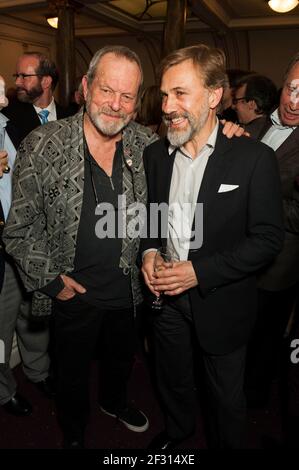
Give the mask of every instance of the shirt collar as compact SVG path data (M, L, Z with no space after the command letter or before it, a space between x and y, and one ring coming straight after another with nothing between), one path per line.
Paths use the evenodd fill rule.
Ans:
M272 123L275 127L275 128L280 130L293 129L293 130L296 129L297 126L291 126L283 125L283 124L280 119L279 113L277 108L270 116Z
M217 117L215 126L208 139L205 145L211 148L215 148L216 142L219 126L219 121ZM179 149L182 154L186 155L187 153L183 146L179 147L176 147L170 144L168 148L168 151L169 155L173 153L175 151L173 150Z
M44 108L43 108L33 105L37 113L38 113L44 109L49 111L49 114L53 113L55 109L55 104L54 97L52 97L52 99L48 106Z

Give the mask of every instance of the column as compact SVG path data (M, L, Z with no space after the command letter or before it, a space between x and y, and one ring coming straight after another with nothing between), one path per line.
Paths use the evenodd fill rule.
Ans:
M75 73L76 69L75 64L75 44L74 21L74 8L69 0L50 0L50 3L55 6L58 16L58 28L56 34L56 48L57 64L59 71L59 102L62 106L66 106L70 103L71 95L75 88Z
M169 53L179 48L184 47L185 39L185 29L187 10L187 0L168 0L167 9L167 16L164 31L163 57Z

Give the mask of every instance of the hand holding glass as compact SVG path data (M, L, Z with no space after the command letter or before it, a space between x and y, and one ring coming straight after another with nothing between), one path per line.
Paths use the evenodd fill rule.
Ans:
M166 247L162 247L157 250L154 261L154 271L156 272L167 269L172 268L174 263L180 261L176 253L173 249ZM160 293L155 299L152 304L152 310L160 311L163 307L164 302L163 293Z

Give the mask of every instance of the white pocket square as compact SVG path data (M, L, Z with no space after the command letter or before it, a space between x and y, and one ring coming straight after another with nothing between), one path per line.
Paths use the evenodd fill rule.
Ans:
M225 184L221 184L218 190L218 193L227 192L237 189L240 186L238 185L233 185Z

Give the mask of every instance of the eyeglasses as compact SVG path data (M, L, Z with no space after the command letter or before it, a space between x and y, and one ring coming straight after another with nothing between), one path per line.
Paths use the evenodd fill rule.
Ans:
M15 81L18 77L19 78L23 80L28 77L37 76L41 77L43 75L39 74L31 74L19 73L15 73L17 74L13 74L13 76L15 79Z
M243 97L237 98L233 98L232 100L232 104L236 105L238 101L245 100L247 101L249 99L245 96Z

